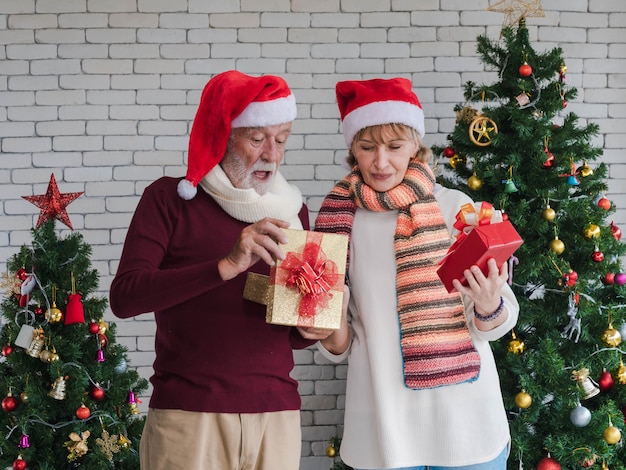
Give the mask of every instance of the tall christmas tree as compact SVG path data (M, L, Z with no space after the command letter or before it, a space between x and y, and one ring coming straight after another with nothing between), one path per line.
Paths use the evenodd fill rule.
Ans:
M76 231L61 239L54 228L57 220L72 228L65 207L82 193L60 193L53 174L46 195L23 197L40 208L39 220L32 232L32 246L25 246L7 261L8 273L3 273L3 299L0 305L0 342L3 346L0 364L0 393L3 398L0 424L5 434L0 443L0 468L54 470L70 468L102 469L109 468L136 470L139 466L138 447L144 421L137 408L137 396L147 389L147 382L128 366L127 350L115 340L116 326L102 320L108 301L93 294L98 289L98 274L90 262L91 248Z
M620 342L626 338L626 276L619 260L626 250L620 241L621 231L610 218L616 208L606 196L607 167L598 160L603 150L593 144L599 129L595 123L581 124L577 115L567 110L568 102L576 98L576 88L566 85L567 68L560 47L540 53L532 48L524 17L518 23L506 26L497 42L480 35L476 45L483 62L497 72L497 81L490 84L465 83L464 96L466 102L456 106L456 124L445 145L433 147L441 184L464 191L477 201L486 201L505 212L525 242L509 261L509 279L520 303L519 324L508 336L493 344L501 380L504 402L509 414L512 439L509 468L536 468L543 470L597 466L614 469L626 467L626 455L621 445L626 399L626 369Z

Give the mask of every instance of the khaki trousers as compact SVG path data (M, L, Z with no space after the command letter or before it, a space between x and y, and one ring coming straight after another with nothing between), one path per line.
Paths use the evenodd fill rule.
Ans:
M229 413L206 413L161 409L149 409L140 444L140 470L298 470L300 461L301 445L300 411L296 410L262 413L243 414Z

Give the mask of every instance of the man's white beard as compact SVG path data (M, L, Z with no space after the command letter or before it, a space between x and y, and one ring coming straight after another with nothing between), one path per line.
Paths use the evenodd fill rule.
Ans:
M266 193L272 188L274 181L278 165L275 163L264 162L259 160L252 165L249 169L245 167L241 158L235 154L231 154L227 160L222 162L222 167L234 186L239 189L254 189L260 196ZM254 177L254 171L266 171L271 173L270 179L261 181Z

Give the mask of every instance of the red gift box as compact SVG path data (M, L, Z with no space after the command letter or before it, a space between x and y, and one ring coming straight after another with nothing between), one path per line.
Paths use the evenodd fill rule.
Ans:
M522 245L523 241L509 220L504 219L499 211L493 211L488 203L483 203L478 213L465 206L458 215L455 227L463 229L461 233L442 262L437 272L449 293L455 290L451 282L455 279L460 280L463 285L468 285L463 272L473 265L478 266L486 276L488 271L487 264L488 259L494 258L499 267ZM478 225L474 227L467 224L468 220ZM468 209L471 217L468 217ZM462 215L465 209L465 217Z

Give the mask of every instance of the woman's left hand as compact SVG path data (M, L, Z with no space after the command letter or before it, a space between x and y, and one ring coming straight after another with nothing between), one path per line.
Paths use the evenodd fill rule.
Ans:
M469 297L474 303L474 309L481 315L487 316L495 311L499 308L501 299L501 291L504 284L508 278L507 265L505 262L499 269L495 261L492 257L487 263L488 269L487 275L483 274L479 267L475 265L464 271L464 275L468 286L464 286L459 280L453 280L453 285L461 294ZM499 325L505 320L507 315L499 315L503 318L498 321L489 322L492 328Z

